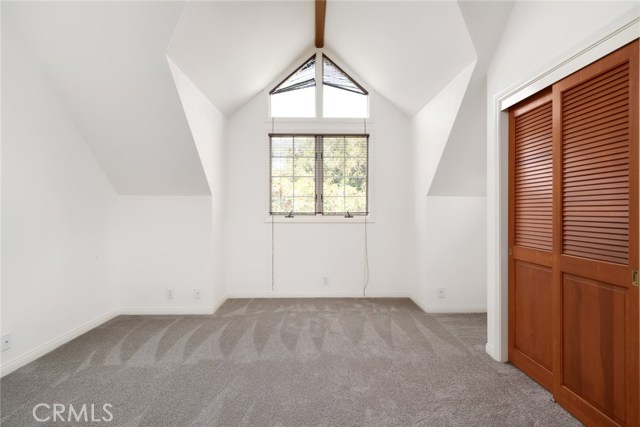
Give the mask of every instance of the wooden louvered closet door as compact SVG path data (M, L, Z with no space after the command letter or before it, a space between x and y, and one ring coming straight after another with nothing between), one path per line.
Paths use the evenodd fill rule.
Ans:
M552 155L552 91L546 91L510 110L510 201L510 247L512 251L509 268L510 279L509 300L509 360L549 390L552 384L553 358L551 335L553 331L552 314L552 249L553 243L552 198L553 194Z
M551 391L558 402L588 426L639 426L639 293L631 278L639 263L638 236L639 221L638 152L638 46L636 41L554 84L551 90L524 101L510 110L510 247L513 251L510 261L509 357L512 362Z

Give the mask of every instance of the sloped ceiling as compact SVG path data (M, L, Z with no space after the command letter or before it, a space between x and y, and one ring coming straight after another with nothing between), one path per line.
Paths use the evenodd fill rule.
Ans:
M457 2L416 1L412 2L382 1L328 1L327 8L324 45L370 86L411 117L475 59L475 52ZM171 41L167 54L225 115L229 116L280 76L314 46L314 1L243 1L239 2L193 2L188 5Z
M437 170L429 191L429 195L448 196L482 196L486 194L486 72L513 8L513 2L502 2L467 1L458 3L479 57L463 99L455 121L448 138L446 146L439 161Z
M210 194L209 187L165 57L170 57L186 76L227 118L271 84L314 46L314 2L310 0L295 1L121 2L2 2L3 20L9 19L36 55L77 125L118 192L122 194L159 195ZM477 60L479 67L493 50L508 14L484 6L500 2L411 1L349 1L329 0L327 7L325 46L366 84L393 103L410 118L426 105L457 75ZM495 22L492 17L496 13L502 17Z
M306 1L235 1L191 2L187 6L168 47L167 54L202 92L228 117L266 87L305 51L313 48L314 38L315 2Z
M332 1L327 3L325 39L326 47L337 53L353 70L378 92L411 117L423 107L457 75L476 59L476 54L457 3L449 1L409 1L405 2L375 1L366 2Z
M474 1L458 1L459 7L472 40L478 57L477 70L476 74L481 77L485 76L488 68L501 38L512 11L514 3L513 1Z
M481 82L476 82L472 79L466 90L435 172L434 178L427 194L437 196L481 196L486 194L486 85Z
M209 189L166 59L165 51L185 4L176 2L2 2L2 19L10 21L41 62L43 69L118 193L142 195L176 195L209 194Z

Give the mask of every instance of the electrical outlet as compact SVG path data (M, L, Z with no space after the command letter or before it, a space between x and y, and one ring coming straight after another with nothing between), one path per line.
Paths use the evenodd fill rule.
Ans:
M194 299L201 299L201 291L199 289L195 289L193 295Z
M445 289L443 288L438 288L438 298L445 298Z
M173 290L171 289L167 289L167 299L173 299L174 297Z
M1 336L1 351L3 352L11 348L11 344L12 340L11 333L6 333Z
M329 277L327 276L323 276L322 283L324 286L328 286L329 284Z

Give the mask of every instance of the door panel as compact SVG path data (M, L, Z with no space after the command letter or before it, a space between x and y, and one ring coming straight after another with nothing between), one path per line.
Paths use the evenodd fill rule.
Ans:
M553 232L552 209L553 186L552 165L552 92L548 91L520 105L510 113L511 136L510 141L511 186L510 191L510 246L513 251L510 263L509 360L549 390L552 385L553 357L551 336L553 331L552 314L552 243Z
M628 265L629 257L629 177L630 170L629 154L629 63L626 61L588 80L567 88L559 93L562 112L562 173L563 189L562 244L563 254ZM593 185L603 187L599 189L584 189L578 184L586 179Z
M626 293L619 287L564 273L562 286L563 306L563 344L563 372L562 385L594 406L619 424L624 425L625 415L625 317Z
M551 268L516 260L515 265L515 307L518 318L515 324L515 349L537 362L548 371L552 372L552 341L548 338L552 337L551 304L551 278Z
M559 249L553 269L558 290L556 303L559 325L555 329L555 370L553 391L556 399L588 425L599 426L638 426L638 289L631 284L631 272L638 267L638 189L637 114L637 93L632 90L637 81L637 42L617 51L553 85L555 166L555 197L558 221L554 226L554 235Z
M639 227L638 140L638 45L636 41L554 84L552 88L521 102L510 110L509 243L509 356L512 363L553 392L555 399L588 426L639 426L640 344L638 287L632 284L632 273L639 265L638 231Z

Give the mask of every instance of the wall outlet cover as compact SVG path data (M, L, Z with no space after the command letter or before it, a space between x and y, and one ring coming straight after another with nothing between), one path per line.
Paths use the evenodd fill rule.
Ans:
M11 348L11 344L12 340L11 333L6 333L1 336L1 351L3 352Z

